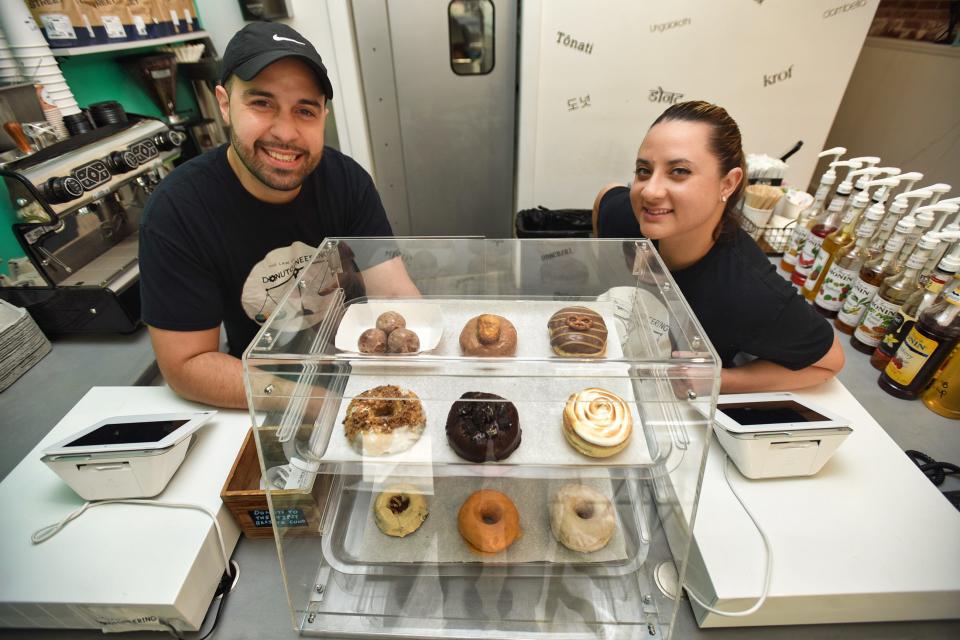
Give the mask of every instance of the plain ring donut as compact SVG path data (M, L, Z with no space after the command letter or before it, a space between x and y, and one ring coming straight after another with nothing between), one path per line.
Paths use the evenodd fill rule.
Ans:
M513 502L503 493L493 490L479 490L469 496L460 509L458 515L458 530L470 548L476 552L492 554L505 550L520 536L519 514Z

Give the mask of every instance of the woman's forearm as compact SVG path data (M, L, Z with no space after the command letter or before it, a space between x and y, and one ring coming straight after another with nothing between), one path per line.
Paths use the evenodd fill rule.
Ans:
M721 370L721 393L745 393L767 391L778 391L795 390L817 385L834 377L844 367L845 359L839 338L835 336L833 344L827 354L811 366L798 370L792 370L769 361L756 360L739 367Z

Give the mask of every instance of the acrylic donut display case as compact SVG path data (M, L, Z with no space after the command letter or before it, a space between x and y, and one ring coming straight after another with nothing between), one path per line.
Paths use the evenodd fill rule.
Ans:
M279 558L295 628L307 636L513 638L520 637L669 638L680 602L673 595L686 570L690 540L720 372L718 359L651 243L645 240L425 238L338 238L325 240L309 263L298 270L276 306L261 305L268 318L243 357L245 382Z

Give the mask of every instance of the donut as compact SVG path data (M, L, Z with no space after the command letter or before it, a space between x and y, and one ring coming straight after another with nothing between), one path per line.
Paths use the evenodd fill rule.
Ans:
M398 484L389 487L377 495L374 506L374 518L379 529L386 535L396 537L404 537L416 531L425 520L429 513L424 495L414 486L407 484Z
M556 540L571 550L579 552L591 552L599 550L608 544L616 529L614 509L610 500L600 492L586 485L572 483L564 486L552 497L549 507L551 530Z
M462 352L466 355L491 357L504 356L511 356L515 354L517 343L517 332L513 324L505 318L497 315L483 314L470 319L463 328L459 340Z
M458 514L458 530L470 548L474 551L482 553L497 553L509 547L521 534L518 511L512 501L503 493L493 490L481 490L471 494L461 507Z
M406 324L405 319L402 315L394 311L388 311L379 315L376 321L376 328L379 329L389 335L393 330L400 328L405 328Z
M363 332L358 340L358 348L361 353L385 353L387 349L387 335L383 330L372 328Z
M587 456L600 458L612 456L622 450L628 445L632 430L632 418L628 404L622 398L607 390L596 388L588 388L571 395L568 399L563 412L563 432L566 439L575 449Z
M426 425L425 414L419 397L413 392L394 385L383 385L364 391L353 398L348 405L343 423L345 428L345 434L352 448L361 455L379 456L398 453L409 449L420 437Z
M413 353L419 351L420 347L420 343L419 338L415 332L405 328L397 328L390 332L387 338L387 353Z
M517 410L514 404L495 394L480 392L467 392L454 402L448 414L446 425L446 432L450 446L458 456L469 461L476 462L503 460L519 447L521 439L521 432Z
M565 307L553 314L548 322L551 347L556 354L562 356L585 357L600 357L605 354L608 331L603 318L596 312L591 309L581 306Z

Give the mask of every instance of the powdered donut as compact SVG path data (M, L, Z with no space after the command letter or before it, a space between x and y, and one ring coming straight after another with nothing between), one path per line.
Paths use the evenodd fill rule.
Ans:
M616 524L613 505L607 497L589 486L572 483L564 486L552 497L550 504L550 514L551 530L555 538L566 547L576 552L592 552L603 548L611 539L616 529Z

